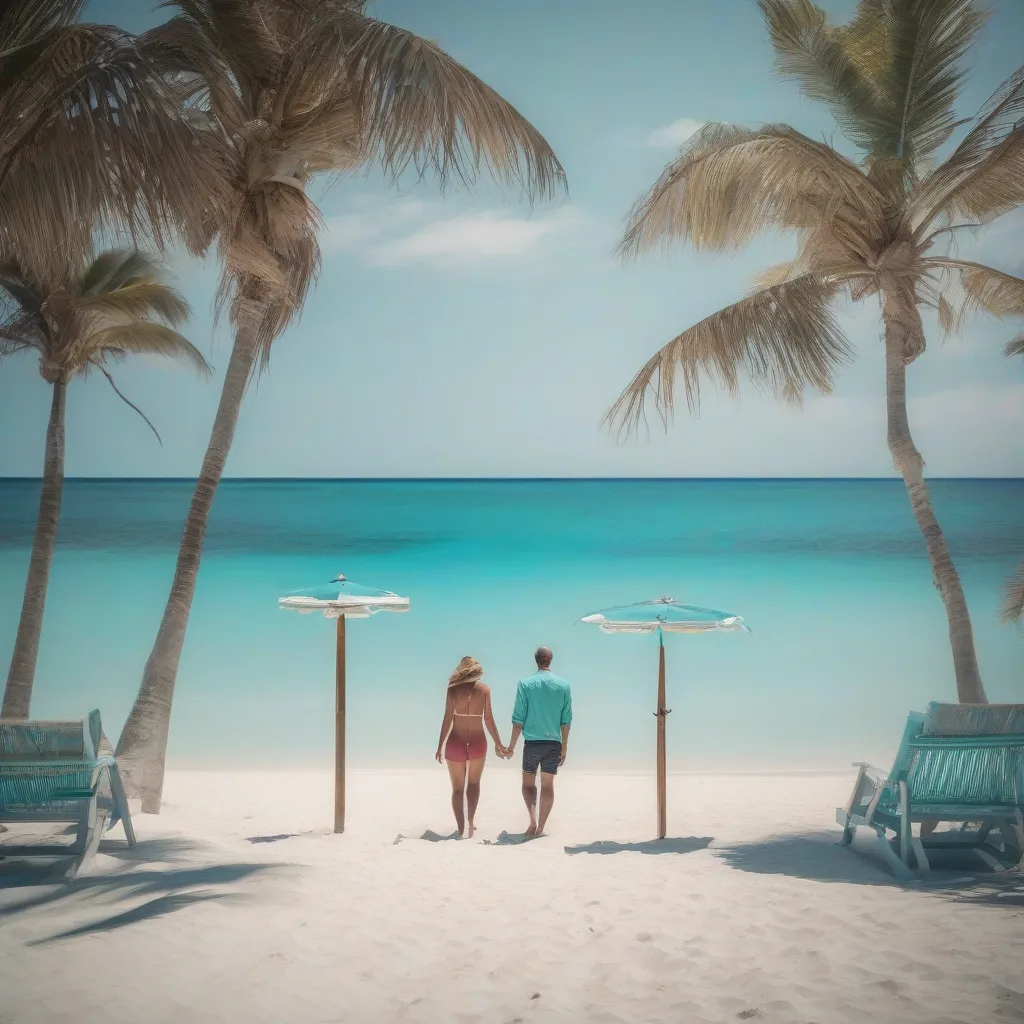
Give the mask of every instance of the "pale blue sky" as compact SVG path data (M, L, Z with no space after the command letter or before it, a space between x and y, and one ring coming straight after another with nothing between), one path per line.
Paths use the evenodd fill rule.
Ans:
M752 273L790 250L784 240L765 240L737 257L704 257L685 250L623 268L611 257L626 211L670 159L687 121L788 122L812 136L835 135L829 115L773 74L771 50L752 0L517 0L516 4L470 0L378 0L374 14L435 39L516 105L550 140L569 174L569 199L532 210L487 188L442 199L430 179L397 195L374 173L340 183L325 196L324 272L299 324L277 342L271 367L246 402L228 467L230 476L883 476L891 472L883 421L883 382L877 306L861 305L847 320L860 356L831 398L812 397L802 411L780 406L745 388L740 402L706 391L700 420L680 414L671 434L617 447L597 426L601 414L648 356L680 330L743 294ZM987 476L1024 474L1024 360L1005 361L1000 348L1021 326L971 322L962 342L942 344L933 328L931 349L910 371L912 425L932 475ZM118 383L148 413L164 437L163 448L99 378L76 383L68 400L67 471L82 476L193 476L200 465L221 381L197 382L182 370L148 363L120 369ZM27 357L0 367L0 475L39 475L49 393ZM1020 61L1024 10L1019 0L1003 0L976 50L961 109L971 114ZM213 339L210 307L218 269L212 259L204 264L176 263L177 280L197 312L187 332L222 372L230 343L224 330ZM1022 272L1021 216L994 224L961 252L975 252L1006 270ZM157 21L137 0L94 0L88 16L137 30ZM850 13L854 0L828 0L836 17Z

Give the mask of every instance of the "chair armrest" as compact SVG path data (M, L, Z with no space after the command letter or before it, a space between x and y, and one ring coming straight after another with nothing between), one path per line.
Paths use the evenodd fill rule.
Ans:
M885 782L888 778L888 771L885 770L866 762L854 762L853 766L863 770L865 774L869 776L876 782Z

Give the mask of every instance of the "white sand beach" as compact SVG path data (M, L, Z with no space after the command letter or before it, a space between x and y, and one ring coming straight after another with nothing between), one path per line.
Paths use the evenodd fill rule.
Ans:
M327 1024L331 1022L667 1022L693 1024L753 1019L782 1024L1024 1021L1024 880L1019 876L942 876L899 886L877 861L838 847L833 808L847 798L853 776L670 776L668 841L654 844L654 782L650 776L563 773L547 836L525 844L512 841L525 824L515 767L492 760L485 774L477 836L471 840L440 840L450 829L446 772L350 773L346 834L330 834L331 778L328 774L169 773L161 816L135 816L139 845L129 852L118 827L84 875L69 885L0 864L0 1020L7 1024L174 1024Z

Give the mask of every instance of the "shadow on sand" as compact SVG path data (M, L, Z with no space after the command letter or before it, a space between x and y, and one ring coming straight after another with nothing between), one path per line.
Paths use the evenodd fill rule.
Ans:
M460 841L464 837L456 832L450 834L442 835L431 830L427 829L420 837L421 839L432 842Z
M509 846L520 845L538 840L547 839L546 835L537 836L524 833L510 833L506 831L502 831L494 840L486 839L482 841L483 845L496 846Z
M959 869L936 863L928 875L906 883L896 880L867 837L856 839L852 847L841 847L838 832L811 832L783 835L750 843L740 843L714 850L715 854L728 865L739 870L763 874L775 874L815 881L907 888L957 902L1019 909L1024 906L1024 874L1015 872L993 873L979 865Z
M665 839L623 843L611 841L596 841L585 845L567 846L564 849L567 854L614 854L622 852L636 852L646 854L686 854L705 849L714 841L712 837L671 837Z
M60 940L84 935L114 930L135 923L167 915L190 905L203 902L245 899L240 894L211 892L206 890L196 890L189 892L173 893L155 898L120 914L113 915L95 922L74 928L40 939L30 941L27 945L32 946L46 945Z
M782 875L816 881L872 885L899 885L880 857L857 842L852 849L839 846L839 832L809 832L796 834L785 834L747 843L739 843L717 848L713 852L730 867L753 873Z
M143 900L130 908L29 943L39 945L74 936L116 929L145 920L170 914L193 904L218 900L239 900L243 895L214 888L229 886L266 872L286 868L286 864L224 863L195 867L173 867L192 853L207 848L206 844L175 838L159 838L140 842L130 851L124 843L103 843L100 850L125 864L124 868L110 873L85 874L69 880L63 876L65 863L59 861L48 865L14 861L0 863L0 928L5 919L79 897L85 898L90 906L96 899L116 905L131 901ZM14 898L14 890L37 890L27 897Z

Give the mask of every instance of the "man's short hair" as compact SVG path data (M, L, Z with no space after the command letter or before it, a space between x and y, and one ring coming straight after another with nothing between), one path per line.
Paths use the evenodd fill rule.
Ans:
M550 648L543 646L539 646L535 652L535 660L538 665L550 665L553 659L553 654Z

